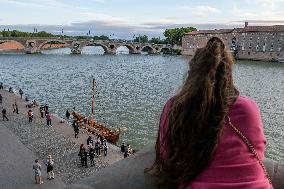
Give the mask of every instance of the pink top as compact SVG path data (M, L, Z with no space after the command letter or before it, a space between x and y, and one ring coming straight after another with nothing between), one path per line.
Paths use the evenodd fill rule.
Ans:
M210 165L185 188L188 189L265 189L271 189L273 188L266 177L262 168L257 160L249 150L247 146L243 141L229 126L225 124L223 133L219 142L217 149L212 158ZM251 141L260 157L262 160L264 157L264 153L266 141L263 131L263 126L260 115L260 112L255 102L247 97L239 96L234 104L230 109L228 114L231 120L232 124L236 127ZM164 134L166 131L168 123L168 119L167 114L171 106L171 100L169 100L164 107L160 120L160 141L164 140ZM161 153L164 158L167 152L165 147L161 145Z

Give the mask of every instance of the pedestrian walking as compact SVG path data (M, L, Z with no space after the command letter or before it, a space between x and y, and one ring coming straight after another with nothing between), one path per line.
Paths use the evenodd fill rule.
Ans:
M16 112L16 108L15 104L12 104L13 112L14 114Z
M124 154L124 158L127 158L131 153L132 155L132 150L130 146L130 144L127 144Z
M94 150L93 146L91 146L89 151L90 165L91 167L95 165L94 159L96 154L95 152L95 148Z
M48 113L49 108L48 104L45 104L44 109L45 113L45 117Z
M87 145L92 145L93 146L94 145L93 142L92 136L89 136L87 140Z
M35 175L35 183L37 184L41 184L43 183L42 179L41 168L41 164L40 164L38 159L36 159L35 162L34 166L33 164L33 168Z
M52 118L50 113L48 112L47 111L46 118L47 122L47 126L53 127L52 126Z
M53 172L54 168L54 158L53 160L51 155L48 155L48 159L46 161L47 170L48 178L49 180L54 179L54 170Z
M32 110L29 110L28 113L28 117L29 123L32 123L33 121L33 114Z
M125 153L126 149L127 146L126 146L124 142L122 142L121 148L121 152L124 153Z
M78 138L79 131L79 127L77 122L74 120L72 125L74 130L75 136L75 138Z
M19 93L21 97L22 100L22 95L25 93L21 90L23 89L21 89L20 88Z
M69 111L67 109L66 114L67 122L69 120L70 116L71 115Z
M7 112L5 108L3 108L2 111L2 113L3 121L5 121L5 118L8 122L10 120L8 119L6 113L7 115Z
M5 88L3 87L3 83L1 81L0 85L0 89L1 89Z
M0 95L0 104L2 104L2 102L3 98L1 94Z
M88 154L84 146L84 144L81 144L79 153L78 154L79 158L80 157L82 167L85 167L83 166L87 167L87 158Z
M108 148L107 142L105 141L104 140L103 147L104 156L107 156Z
M44 118L44 114L45 112L43 104L42 106L41 104L40 109L41 118Z
M18 105L15 100L15 108L16 114L20 114L19 113Z
M95 151L98 157L99 155L100 157L100 150L101 144L100 140L97 140L95 144Z
M9 93L13 93L13 88L11 87L9 87Z

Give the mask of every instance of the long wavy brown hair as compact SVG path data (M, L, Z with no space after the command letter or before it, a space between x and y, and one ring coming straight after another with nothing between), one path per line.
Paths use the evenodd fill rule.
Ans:
M172 105L167 115L169 120L165 136L165 140L161 141L159 133L156 142L156 158L152 167L146 171L154 173L157 177L157 182L160 187L172 189L177 187L184 188L207 167L218 144L219 139L223 129L223 124L225 117L228 112L230 107L235 101L239 93L233 83L232 72L232 67L234 62L230 52L227 51L224 44L221 39L214 37L207 42L205 47L197 50L190 64L187 78L182 88L178 94L172 98ZM166 158L162 157L161 146L166 147Z

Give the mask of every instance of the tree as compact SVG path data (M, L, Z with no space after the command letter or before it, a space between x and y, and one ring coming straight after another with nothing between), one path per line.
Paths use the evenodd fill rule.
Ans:
M183 38L184 34L192 31L196 31L197 29L193 27L189 27L185 28L181 27L183 28L166 29L164 33L164 35L166 38L167 42L173 45L181 45L182 41L182 36Z
M162 39L158 38L153 37L150 41L149 39L149 43L160 44L166 44L167 43L166 39L160 40Z
M147 43L148 41L148 36L146 35L140 36L140 34L138 38L137 36L134 40L134 42Z
M96 40L109 40L109 37L104 35L100 35L102 36L94 36L93 39Z

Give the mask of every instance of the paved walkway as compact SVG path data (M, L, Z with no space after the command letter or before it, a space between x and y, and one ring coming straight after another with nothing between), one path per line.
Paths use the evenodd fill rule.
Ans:
M27 113L29 109L26 108L26 103L17 96L4 90L0 90L0 93L3 97L3 102L2 106L6 108L8 117L11 121L4 121L0 120L0 124L1 128L7 128L18 137L19 141L20 141L40 159L45 160L48 154L52 154L55 160L55 172L57 176L61 178L64 183L68 184L73 183L92 174L101 169L123 158L122 154L120 153L119 148L113 145L109 144L109 153L107 157L101 157L96 159L96 166L87 168L81 168L78 156L79 145L86 142L89 133L80 132L79 139L75 139L74 136L73 128L66 123L60 123L60 119L54 116L52 121L53 127L47 127L45 119L40 118L39 108L33 108L34 116L34 123L28 123ZM15 101L16 100L19 107L19 114L12 114L12 105ZM3 161L5 162L6 158L3 158L0 162L1 166ZM11 151L11 155L17 156L17 154ZM31 166L29 162L29 166Z
M46 180L47 176L46 172L46 168L41 161L43 170L42 172L43 174L44 184L40 185L36 185L34 182L34 174L32 168L34 161L37 157L32 151L25 147L17 137L8 129L4 125L1 118L0 127L0 161L0 189L35 189L42 188L40 189L55 188L64 188L65 185L58 176L53 180Z

